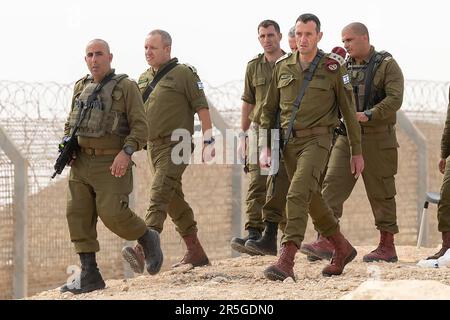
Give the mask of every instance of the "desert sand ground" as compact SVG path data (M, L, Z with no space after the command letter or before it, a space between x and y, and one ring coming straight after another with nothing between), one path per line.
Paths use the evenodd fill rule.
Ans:
M263 270L277 258L273 256L241 256L212 262L211 266L191 269L185 267L181 269L162 272L155 276L139 275L130 279L106 279L106 289L79 295L68 293L60 294L58 288L37 294L28 299L61 299L65 300L80 299L100 299L157 300L174 299L201 300L208 299L233 300L287 299L291 300L308 299L316 300L325 299L450 299L450 268L421 268L416 265L417 261L435 252L436 248L397 247L399 263L363 263L362 256L371 251L373 247L357 247L358 257L345 268L343 275L329 278L321 276L321 269L326 265L326 261L308 262L303 254L297 252L295 268L296 281L289 279L283 282L272 282L264 278Z

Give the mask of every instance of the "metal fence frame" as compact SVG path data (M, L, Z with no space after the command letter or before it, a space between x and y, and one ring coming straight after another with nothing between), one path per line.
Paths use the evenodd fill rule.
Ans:
M28 265L27 222L28 175L28 163L26 159L0 125L0 145L6 155L14 165L14 204L13 208L14 212L14 264L13 289L14 299L22 298L27 296L28 276L27 265Z

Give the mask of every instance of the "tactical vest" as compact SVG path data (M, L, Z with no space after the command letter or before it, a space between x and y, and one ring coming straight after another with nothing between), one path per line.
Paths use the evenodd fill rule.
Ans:
M78 122L82 108L86 107L87 109L78 129L77 136L98 138L103 136L107 133L117 135L122 137L127 136L130 132L126 113L112 110L113 99L112 94L114 89L119 82L128 76L124 74L113 75L111 80L106 83L94 99L89 99L95 89L100 84L90 82L85 85L81 93L75 100L75 105L70 114L69 119L69 124L71 133ZM89 77L85 77L84 83L92 79Z
M383 100L386 96L384 88L378 89L373 85L373 80L376 72L382 61L388 57L393 57L390 53L383 51L378 52L376 50L368 62L362 65L358 65L351 60L347 60L346 65L353 88L357 110L360 112L371 109L375 105Z

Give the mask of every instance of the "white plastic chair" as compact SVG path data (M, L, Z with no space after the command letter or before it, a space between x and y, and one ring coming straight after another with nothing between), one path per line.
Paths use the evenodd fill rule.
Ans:
M434 192L427 192L421 217L420 221L421 220L419 228L419 232L417 242L417 249L418 247L419 249L423 242L424 229L426 224L427 224L427 219L426 214L429 204L429 203L438 204L440 200L440 193Z

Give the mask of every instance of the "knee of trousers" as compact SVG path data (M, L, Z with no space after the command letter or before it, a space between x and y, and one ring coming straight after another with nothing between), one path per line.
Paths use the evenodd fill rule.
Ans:
M157 174L154 178L151 188L150 193L150 198L153 202L160 203L168 203L172 197L174 192L178 189L181 189L181 180L164 174Z

